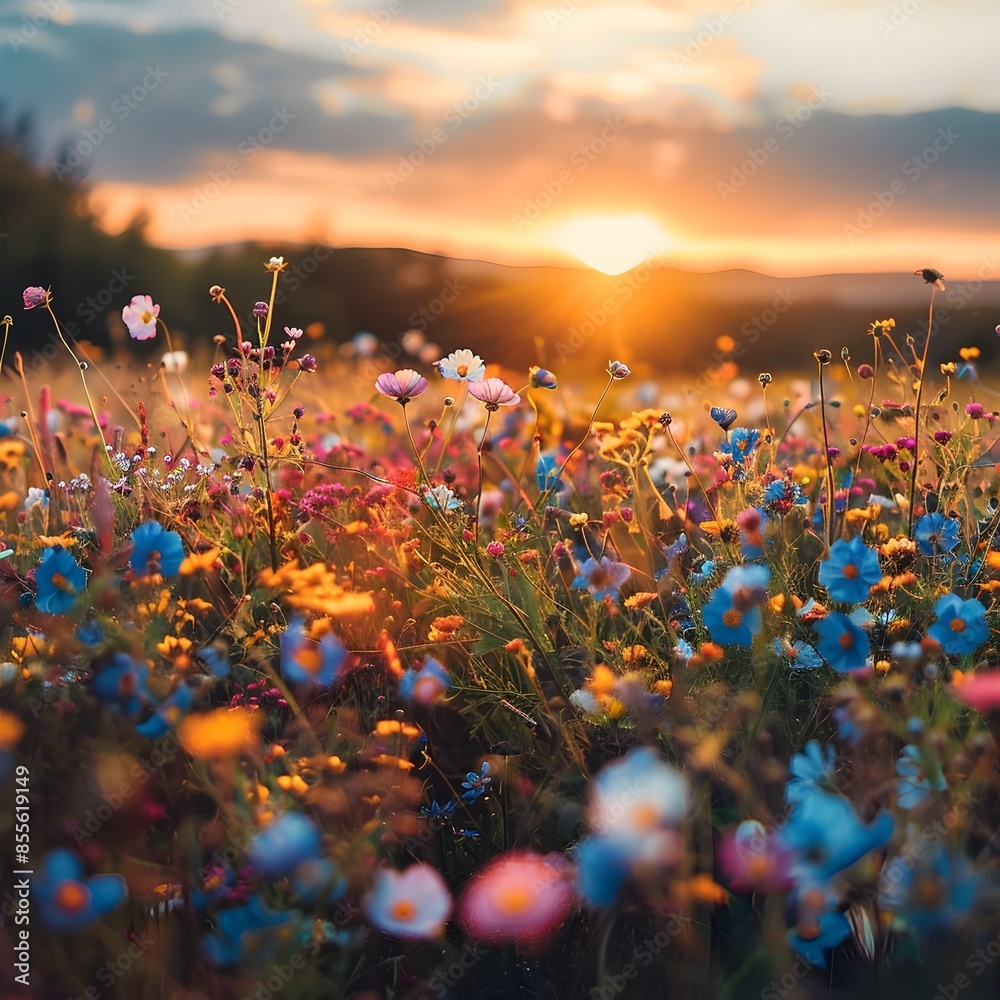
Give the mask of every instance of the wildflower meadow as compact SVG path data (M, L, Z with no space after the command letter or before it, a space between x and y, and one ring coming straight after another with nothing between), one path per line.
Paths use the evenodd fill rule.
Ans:
M496 342L442 354L415 330L392 361L370 333L339 346L282 323L279 291L289 262L274 256L260 268L260 302L235 302L206 275L219 329L182 341L170 334L170 303L132 287L116 305L132 339L157 349L149 365L123 351L101 358L65 330L58 286L9 291L0 368L0 766L4 996L150 1000L537 998L995 997L1000 989L1000 772L1000 662L996 642L1000 557L996 395L976 347L935 338L935 301L944 277L930 266L914 272L927 296L927 322L911 328L872 318L865 357L807 339L786 372L742 372L729 362L702 394L678 392L676 373L648 368L641 356L608 359L569 381L541 346L537 366L512 372ZM44 370L27 372L10 330L33 339L56 338L61 353Z

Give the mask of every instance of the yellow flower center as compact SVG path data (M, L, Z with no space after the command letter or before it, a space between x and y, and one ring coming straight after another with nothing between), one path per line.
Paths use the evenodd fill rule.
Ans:
M52 584L59 591L72 594L76 592L74 587L69 582L65 575L56 572L52 577Z
M965 631L966 627L965 621L959 617L954 617L950 623L951 630L956 633L961 633Z
M743 616L742 612L734 608L724 611L722 618L723 624L731 628L736 628L741 625Z
M153 320L154 318L151 312L147 310L140 313L140 318L143 324L147 324Z

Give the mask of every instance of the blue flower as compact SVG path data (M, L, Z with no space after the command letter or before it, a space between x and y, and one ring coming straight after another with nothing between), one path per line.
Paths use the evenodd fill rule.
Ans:
M136 726L136 732L143 737L153 740L160 738L177 725L183 717L187 714L194 702L194 695L191 687L182 683L158 708L154 714L142 724Z
M230 666L226 652L216 646L205 646L200 649L198 653L199 658L207 665L212 676L218 679L227 678L230 672Z
M464 801L472 802L485 795L492 781L489 762L483 762L480 773L472 772L468 773L462 787L467 789L461 796Z
M456 497L454 491L442 484L432 489L425 489L423 496L424 502L433 510L450 512L462 509L465 505L463 501Z
M965 654L974 652L989 637L989 627L985 620L985 609L981 602L976 599L963 600L955 594L946 594L936 601L934 609L937 620L928 630L928 635L938 643L947 654Z
M930 556L946 554L956 547L960 541L960 527L958 521L936 512L923 515L914 523L914 536L920 550L924 554Z
M53 614L66 614L76 605L78 597L86 585L86 573L76 560L60 545L44 548L40 565L35 572L37 590L35 605L41 612Z
M457 799L451 799L444 806L440 806L435 798L429 806L420 806L421 817L432 822L440 822L453 813L457 806Z
M766 565L753 564L731 568L702 611L703 623L709 630L715 642L749 647L754 636L760 633L762 626L760 606L767 598L766 586L770 579L770 570Z
M132 534L133 549L130 561L130 566L133 572L141 576L156 574L166 577L176 576L185 555L182 541L179 534L165 529L158 522L149 521L135 529Z
M289 812L280 816L256 834L248 850L248 857L255 870L266 878L275 878L291 874L302 863L319 855L321 847L322 832L317 824L309 817L301 813Z
M813 646L799 639L792 643L788 639L776 638L773 641L773 646L778 656L784 659L790 667L797 669L814 669L822 666L824 661Z
M851 926L845 915L837 910L821 914L815 923L805 925L801 923L787 932L787 938L794 951L814 967L823 969L827 967L826 951L836 947L844 941L851 933Z
M884 845L892 836L894 825L891 815L883 810L868 827L861 822L850 802L841 796L815 791L794 804L791 814L780 834L782 843L797 853L796 875L819 883L849 867L870 851Z
M257 896L252 896L247 905L219 911L215 919L216 927L215 933L202 939L202 948L209 961L216 966L240 966L250 955L260 960L262 948L269 936L265 932L290 921L289 914L268 910Z
M698 570L690 572L689 581L697 585L700 585L708 582L715 570L716 566L715 561L709 559L702 562Z
M821 637L815 647L829 665L840 672L844 672L864 667L870 650L869 640L864 631L847 616L839 613L831 613L815 623L815 628Z
M895 860L888 865L890 879L893 871L900 871L898 885L892 887L892 895L899 900L899 916L922 934L948 929L958 923L971 909L976 897L979 881L977 874L962 855L951 855L942 845L933 854L915 864Z
M413 700L422 705L430 706L445 694L452 685L451 676L441 663L432 657L427 657L420 670L408 669L400 680L399 689L401 697L407 700Z
M583 839L577 846L575 853L577 868L577 887L582 898L593 906L607 906L613 902L630 871L630 859L615 840L600 836Z
M793 777L786 785L786 800L790 802L800 802L808 796L819 791L832 791L835 757L835 748L829 745L823 747L816 741L810 741L804 749L804 753L794 755L791 760L790 767Z
M337 672L347 657L347 650L332 632L326 632L317 643L306 636L304 624L301 619L292 619L282 636L280 642L282 675L294 685L317 685L329 688L337 678Z
M631 568L624 563L616 562L607 556L603 556L598 560L591 557L581 565L579 574L573 582L573 587L577 589L587 589L596 600L600 601L606 598L616 601L621 586L628 580L632 572Z
M127 881L118 874L100 874L84 880L82 863L76 855L66 849L56 849L45 856L41 870L33 880L31 888L36 909L43 923L57 932L74 931L88 926L119 907L128 897Z
M732 456L735 461L742 463L749 457L758 445L760 438L760 430L737 427L732 430L728 441L723 443L720 450Z
M109 664L98 673L91 685L91 690L103 703L117 705L128 715L135 715L146 705L153 703L153 698L147 687L148 669L146 663L138 663L130 656L122 651L112 657Z
M294 888L299 899L310 905L325 907L344 896L348 888L347 880L336 863L326 858L308 858L295 868Z
M555 455L543 454L539 456L536 468L536 480L539 490L543 492L547 490L558 492L565 488L566 484L558 473L561 465Z
M828 557L819 564L818 582L827 589L832 600L845 603L858 604L868 599L871 587L880 581L881 575L877 553L865 545L859 534L847 542L840 538L831 546Z
M938 762L930 758L915 745L909 744L902 749L896 768L900 778L897 784L897 801L899 806L904 809L912 808L924 800L931 791L944 791L948 786Z

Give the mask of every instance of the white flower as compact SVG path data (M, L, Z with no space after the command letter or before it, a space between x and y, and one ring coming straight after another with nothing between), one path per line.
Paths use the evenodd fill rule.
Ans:
M272 256L265 265L266 269L273 272L282 270L285 266L283 256Z
M165 353L162 360L162 365L167 373L179 374L183 373L186 369L188 361L188 356L186 352L182 350Z

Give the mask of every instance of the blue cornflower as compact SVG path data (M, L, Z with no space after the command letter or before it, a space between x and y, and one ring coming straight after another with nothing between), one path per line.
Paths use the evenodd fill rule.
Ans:
M135 715L146 705L153 703L153 698L147 687L148 667L145 663L138 663L130 656L122 651L112 657L109 664L98 673L91 685L91 690L102 702L119 706L129 716Z
M839 613L830 613L824 618L816 622L814 627L821 637L815 647L831 667L840 672L844 672L864 667L870 650L869 640L864 631L847 616Z
M924 554L930 556L946 554L956 547L960 541L960 526L958 521L936 512L923 515L914 523L914 536L920 550Z
M934 609L937 621L928 628L928 635L938 643L947 654L964 654L974 652L989 637L989 627L985 620L985 607L976 599L963 600L955 594L945 594L936 603Z
M902 749L896 768L899 778L897 785L897 801L899 806L905 810L916 806L925 799L931 791L944 791L947 787L947 782L937 761L932 759L917 746L910 743Z
M697 585L707 583L715 571L716 563L714 560L708 559L703 561L698 569L689 573L689 581Z
M432 489L426 489L423 494L424 502L433 510L449 512L459 510L465 506L463 501L456 497L454 491L442 484Z
M758 445L760 438L760 431L756 429L750 429L743 427L732 428L728 441L723 443L720 450L732 456L735 461L742 463L749 457Z
M268 910L255 894L246 905L219 911L215 919L216 932L203 938L202 948L209 961L215 966L240 966L247 956L256 956L259 960L261 947L274 938L273 934L265 933L271 928L287 923L291 919L287 913Z
M40 566L35 571L37 591L35 599L35 606L44 613L57 614L66 614L75 606L79 595L86 585L86 573L80 565L62 546L56 545L43 550Z
M828 745L823 747L816 741L811 741L804 747L804 753L793 755L789 766L793 776L786 785L786 800L793 803L800 802L808 796L820 791L832 791L835 757L835 747Z
M347 657L347 650L332 632L326 632L317 643L307 637L302 619L292 619L280 639L282 675L294 685L316 685L329 688L337 678L338 670Z
M289 812L280 816L256 834L248 850L248 858L255 870L266 878L275 878L291 874L304 862L319 857L323 832L311 818L301 813Z
M760 633L762 626L760 606L767 598L766 587L770 579L770 570L766 565L753 564L731 568L720 586L716 589L702 611L703 623L709 630L715 642L749 647L754 636Z
M35 911L47 926L58 932L74 931L88 926L119 907L128 897L127 881L118 874L99 874L84 880L82 861L69 850L58 849L49 852L43 860L41 871L33 878L31 888Z
M150 521L139 526L132 532L133 549L130 561L130 566L133 572L141 576L156 574L166 577L176 576L185 555L182 541L179 534L165 529L158 522Z
M801 640L792 642L787 639L775 638L772 643L776 653L791 667L795 669L814 669L822 666L824 661L813 646Z
M790 816L780 834L781 843L796 852L798 860L796 867L797 877L821 882L849 867L870 851L885 844L893 834L894 824L891 815L884 810L879 813L871 824L866 827L859 819L852 804L842 796L815 791L795 803Z
M596 600L600 601L606 598L617 599L620 588L631 576L632 570L627 564L613 561L609 556L602 556L599 560L592 557L586 560L580 567L580 571L573 583L574 589L587 589Z
M492 781L489 762L483 762L480 773L472 772L468 773L462 787L467 789L461 796L464 801L473 802L485 795Z
M559 473L561 463L554 454L541 454L536 465L536 480L539 490L543 492L547 490L558 492L565 488L567 484L562 479Z
M454 812L457 806L457 799L452 799L442 806L434 798L430 806L420 806L421 817L433 822L435 821L439 822Z
M826 588L832 600L845 603L858 604L868 599L872 587L882 579L877 553L865 545L859 534L848 542L840 538L831 546L828 557L820 563L818 577L820 584Z

